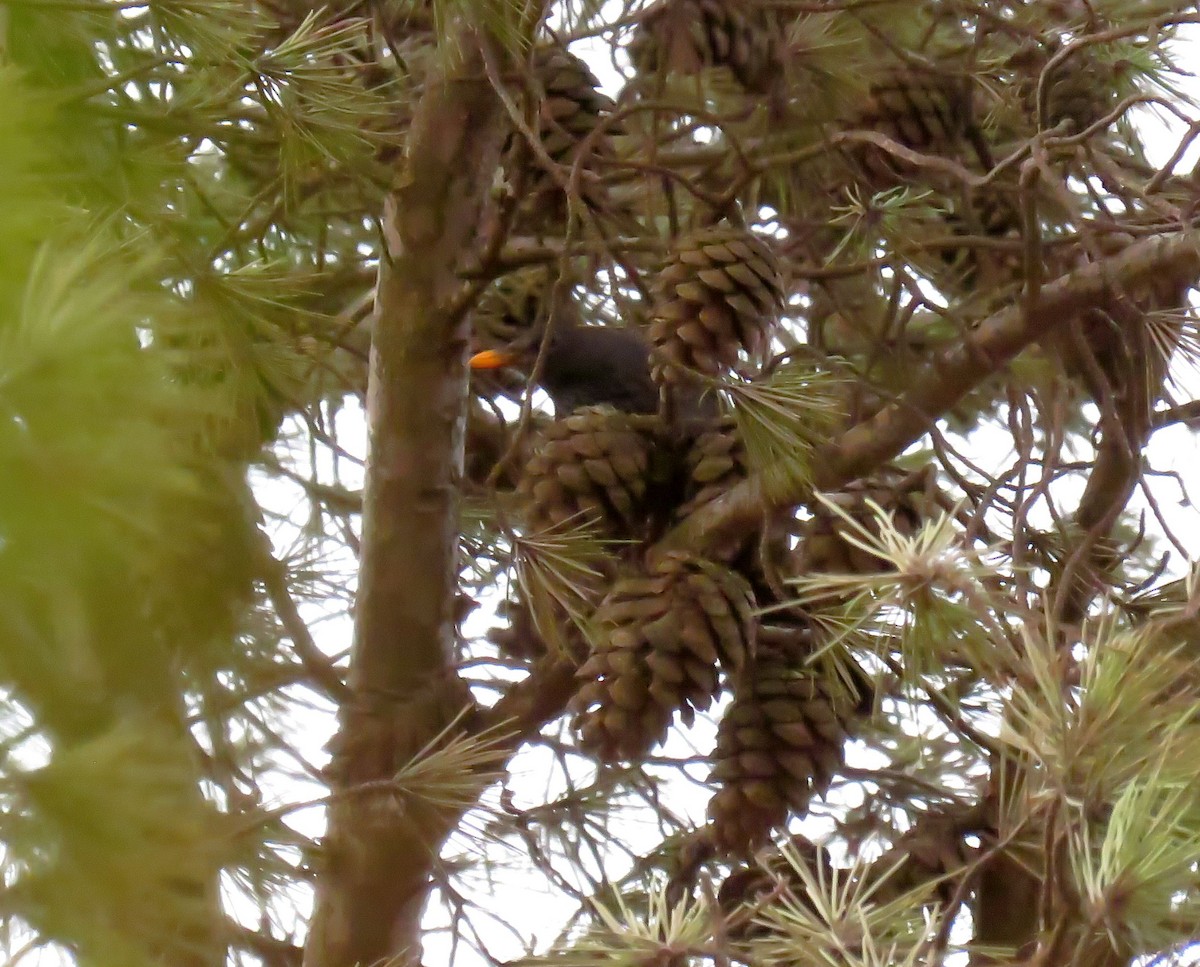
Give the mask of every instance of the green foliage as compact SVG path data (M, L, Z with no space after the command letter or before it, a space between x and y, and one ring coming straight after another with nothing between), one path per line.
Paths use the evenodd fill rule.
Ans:
M82 949L90 963L106 965L153 963L167 956L196 957L211 947L214 925L216 873L234 856L235 829L200 795L190 750L171 727L152 722L130 720L114 724L106 733L55 753L50 763L42 768L7 772L5 787L8 808L1 830L8 849L7 864L15 882L6 897L7 912L21 915L46 938Z
M1008 702L1010 732L1005 739L1035 761L1048 784L1085 803L1113 802L1122 788L1149 774L1166 783L1184 781L1200 735L1195 724L1200 701L1179 687L1180 673L1188 664L1180 648L1145 630L1123 630L1112 616L1104 616L1086 629L1077 690L1065 701L1055 671L1065 643L1029 627L1024 636L1025 667L1030 672L1027 684L1014 690Z
M1102 929L1116 950L1131 942L1134 949L1145 951L1167 949L1179 942L1177 924L1196 915L1200 899L1197 895L1194 858L1200 850L1200 813L1193 782L1180 783L1159 772L1128 784L1114 802L1107 822L1099 825L1084 818L1070 845L1071 869L1089 917ZM1168 744L1168 754L1183 752Z
M849 964L873 967L888 964L914 965L920 962L936 926L922 915L922 905L929 900L934 883L921 886L911 894L889 895L888 876L873 879L865 875L865 865L842 870L822 865L812 868L807 858L794 849L784 848L781 852L786 871L794 876L795 886L784 891L779 903L769 905L755 919L764 932L750 943L750 953L756 962L774 965L788 963L797 949L807 951L817 964Z
M567 656L576 649L578 633L572 635L571 628L586 633L588 622L605 582L605 560L612 552L614 542L603 538L594 522L583 520L563 527L521 536L514 541L515 578L522 597L529 607L536 629L550 646Z
M160 244L173 215L162 207L147 221L153 198L183 173L183 151L156 158L105 151L119 144L115 125L81 106L92 77L102 77L95 45L99 11L82 9L53 24L24 9L11 22L17 64L0 72L5 150L0 153L0 478L0 592L5 596L0 672L16 707L30 711L49 763L32 771L10 759L4 780L12 811L3 825L9 888L5 912L97 964L134 964L207 957L219 941L217 873L245 856L245 840L257 840L257 819L240 830L207 799L199 783L205 761L185 722L189 698L240 659L238 637L252 598L256 514L243 481L244 467L215 448L212 427L229 421L231 394L192 374L201 357L181 358L170 324L184 315L196 282L180 283L175 251ZM112 204L142 176L156 185L131 208ZM53 35L47 47L30 41Z
M21 83L20 72L10 65L0 65L0 95L7 107L0 115L0 139L6 148L0 155L0 285L0 294L6 307L16 307L33 257L45 236L69 216L69 209L64 199L56 195L45 174L56 159L47 116L53 106L50 100Z
M732 401L734 415L751 466L761 475L768 493L783 492L799 484L808 485L812 479L811 455L817 444L827 438L840 419L839 393L844 387L836 375L820 370L803 360L790 360L782 365L766 379L754 382L728 383L722 387Z
M1195 931L1200 841L1196 586L1177 558L1191 546L1152 435L1194 415L1195 275L1149 268L1070 319L1004 366L997 314L1036 306L1042 287L1153 237L1196 231L1194 172L1156 169L1139 124L1147 97L1192 135L1196 115L1170 50L1195 6L1148 0L751 4L767 37L732 34L717 0L698 0L669 39L683 67L662 84L631 69L626 49L650 3L391 0L319 10L306 2L0 2L0 796L7 951L52 943L82 965L296 961L314 881L334 889L341 860L374 849L369 829L322 850L312 809L376 792L387 817L461 817L455 836L414 858L456 940L497 962L913 966L973 955L1048 965L1177 956ZM471 386L473 473L428 485L462 491L459 597L440 605L443 629L457 623L453 670L480 704L434 723L404 717L410 697L360 682L362 643L350 648L354 575L366 544L361 494L388 460L368 466L362 418L385 198L402 170L418 100L482 37L487 81L505 84L503 153L469 250L428 268L456 319L492 281L531 271L563 298L592 293L582 312L635 328L677 239L720 220L752 230L785 263L788 313L766 353L712 382L738 425L701 480L685 480L695 426L655 443L653 522L613 540L584 525L516 535L506 523L525 445L502 380ZM769 502L724 554L760 604L759 654L797 666L749 715L738 769L813 791L755 859L719 851L705 820L716 721L753 669L755 654L700 670L721 686L713 712L623 769L596 766L564 722L574 668L606 631L590 619L616 573L636 573L679 536L675 501L695 497L705 519L738 512L746 492ZM362 705L383 724L378 779L330 793L319 746ZM616 107L590 132L591 83L539 104L530 49L561 40L605 76ZM532 622L525 651L479 645L501 595ZM888 500L893 457L927 468L925 500ZM540 133L570 134L555 173L515 147ZM770 84L749 93L727 62L765 50ZM558 905L519 904L513 939L488 926L534 884ZM713 280L740 306L758 282L732 269ZM664 695L694 666L654 653ZM943 385L965 356L990 372L972 385ZM405 662L419 634L404 617L388 645ZM1028 909L1013 900L999 923L990 898L1030 887ZM847 746L806 755L831 721ZM535 921L571 908L559 938ZM814 566L816 533L838 551ZM385 455L393 427L371 427Z

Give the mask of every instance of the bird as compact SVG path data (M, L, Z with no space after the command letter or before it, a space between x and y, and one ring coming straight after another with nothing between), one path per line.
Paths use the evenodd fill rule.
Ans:
M554 404L556 416L563 416L580 407L604 405L633 414L655 414L659 406L659 389L650 376L650 344L638 330L606 326L568 325L555 328L551 333L538 383ZM527 371L532 370L540 347L534 339L502 350L491 349L476 353L470 360L471 370L491 370L511 366Z

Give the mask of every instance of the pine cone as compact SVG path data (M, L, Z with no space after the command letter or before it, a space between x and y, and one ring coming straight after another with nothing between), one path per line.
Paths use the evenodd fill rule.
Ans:
M599 82L584 62L561 46L547 45L534 49L531 69L546 95L537 104L537 130L541 146L550 160L560 166L557 177L544 169L544 160L533 152L519 133L513 135L505 152L505 167L516 184L524 220L539 225L558 224L566 217L567 207L564 185L574 167L579 167L576 177L580 198L592 208L607 208L608 194L589 160L579 156L586 147L589 157L610 157L615 153L611 137L618 132L608 120L614 109L614 101L599 91ZM592 135L599 126L604 129Z
M553 160L563 164L573 163L578 146L613 110L615 105L611 98L599 91L599 82L585 62L562 47L549 45L535 49L533 56L533 68L547 96L539 104L539 132L544 149ZM607 150L612 129L606 129L594 147Z
M788 857L775 850L764 851L747 865L734 865L722 882L717 895L718 906L730 922L732 939L743 941L765 935L769 929L754 918L748 919L737 914L749 908L760 908L765 903L786 896L793 896L807 906L808 897L801 880ZM833 868L826 848L814 844L801 834L787 837L787 846L791 856L798 857L805 867L819 875Z
M517 491L524 505L527 525L536 531L577 525L590 518L608 535L627 537L643 533L649 497L655 490L657 472L653 458L659 439L657 418L622 413L607 407L584 407L548 424L524 469Z
M532 331L548 316L550 293L556 276L541 266L509 272L498 279L481 294L473 312L473 330L478 341L506 344ZM574 303L569 302L570 307L574 309Z
M802 664L809 644L797 629L763 627L756 658L733 681L733 699L720 723L711 778L722 784L708 806L717 841L728 850L750 850L768 837L772 829L785 825L789 813L803 814L812 796L823 793L843 758L846 719L853 706Z
M970 121L970 88L960 77L938 71L905 67L888 72L870 85L866 99L848 123L847 127L874 130L903 146L924 154L954 156ZM883 190L912 180L913 167L890 152L864 143L855 147L853 154L872 189Z
M1025 46L1009 59L1008 65L1017 71L1019 103L1023 113L1024 127L1029 128L1037 119L1039 87L1044 87L1045 97L1042 125L1048 130L1067 120L1072 130L1077 132L1086 129L1106 114L1121 96L1121 89L1131 87L1114 65L1104 63L1095 47L1076 48L1067 59L1057 64L1043 83L1042 75L1050 61L1058 53L1059 43Z
M954 884L945 880L962 870L972 858L973 851L964 840L965 835L978 825L974 813L970 811L962 815L949 812L933 812L921 816L913 827L902 836L881 863L890 873L879 895L881 900L897 896L935 880L941 881L935 893L943 903L949 902L954 892Z
M480 295L472 315L473 340L476 347L511 346L533 338L549 317L550 297L554 276L541 266L511 272L498 279ZM472 388L477 395L489 397L502 395L510 399L519 399L526 391L527 377L511 367L472 371ZM564 300L564 305L558 307L555 326L577 324L578 308L572 300Z
M665 556L652 573L619 579L595 614L596 636L602 636L592 656L576 674L584 682L572 703L583 746L603 761L636 760L665 736L675 712L680 712L687 725L693 723L695 710L707 710L719 687L719 665L734 673L753 655L756 631L753 594L745 581L732 571L678 551Z
M877 514L868 504L868 499L891 515L893 526L902 534L909 536L918 530L933 508L927 495L928 471L889 480L860 481L829 497L854 520L865 525L872 533ZM813 507L814 516L805 525L796 565L797 573L874 574L889 570L889 565L883 559L845 540L843 533L850 533L857 539L861 538L840 515L821 505Z
M921 814L912 828L899 838L890 851L862 869L858 888L869 889L877 904L889 902L936 879L946 878L934 891L933 897L944 905L952 899L956 885L952 879L972 861L975 851L965 843L965 835L986 832L976 807L952 813L948 810ZM788 838L789 857L773 849L760 854L751 865L732 868L718 891L718 904L736 926L734 939L746 940L765 935L763 926L753 921L747 922L736 914L776 896L812 909L811 899L791 857L796 855L810 872L824 880L836 867L827 850L796 834Z
M756 357L766 345L770 330L782 313L784 299L779 263L769 243L751 233L718 226L681 239L672 260L663 269L656 282L654 318L649 332L654 348L653 372L657 381L678 381L687 368L713 377L737 365L740 350Z
M490 629L485 638L496 646L502 656L524 660L531 660L542 656L546 650L545 644L537 631L532 613L524 603L510 598L501 602L497 608L497 616L507 620L507 625Z
M1114 288L1104 306L1083 312L1078 319L1057 327L1045 340L1045 347L1055 354L1068 375L1081 381L1096 401L1111 397L1120 408L1123 432L1136 433L1147 424L1154 404L1160 396L1172 355L1179 344L1188 290L1196 280L1191 272L1178 275L1163 272L1134 287ZM1132 243L1133 237L1123 232L1096 237L1093 244L1106 255L1115 255ZM1066 272L1092 261L1082 249L1067 253L1060 270Z
M992 291L1005 287L1021 279L1023 271L1023 251L1019 246L1010 251L963 247L959 245L949 245L938 252L941 261L950 271L944 274L938 272L936 281L939 287L967 296L979 290ZM948 213L944 221L956 236L980 235L995 239L1005 239L1019 242L1022 235L1021 214L1013 198L995 191L988 191L967 197L965 211Z
M781 73L782 35L777 22L773 22L761 10L747 9L744 0L659 0L643 14L629 46L630 59L640 74L693 75L710 68L726 68L746 92L761 94L771 91Z
M678 518L683 519L722 495L747 476L747 457L733 417L726 416L710 429L700 435L692 444L685 457L687 476L684 499L677 511Z
M506 625L495 626L487 632L486 639L497 648L502 657L524 661L533 661L549 653L579 661L588 653L588 647L578 621L585 608L595 608L593 602L601 596L603 585L612 579L608 576L602 574L580 578L577 593L568 605L577 611L570 613L566 604L538 590L524 594L519 599L507 598L497 606L497 616L507 621Z

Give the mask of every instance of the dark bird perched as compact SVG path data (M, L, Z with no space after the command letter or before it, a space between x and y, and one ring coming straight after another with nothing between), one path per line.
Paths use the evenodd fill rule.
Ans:
M538 384L551 398L559 418L582 406L607 405L629 413L650 414L658 411L659 391L650 374L649 344L639 332L629 329L580 325L557 327L551 334ZM476 354L470 361L471 369L494 369L511 365L527 371L533 368L539 348L536 342L506 350L488 350Z
M659 389L651 376L649 342L639 330L623 328L564 324L555 328L551 334L538 384L550 397L560 418L580 407L604 405L633 414L655 414L659 407ZM513 366L528 372L533 368L539 348L537 340L505 350L488 350L475 354L470 361L471 369L482 370ZM702 394L700 387L681 387L677 404L679 416L689 425L714 419L719 411L714 394Z

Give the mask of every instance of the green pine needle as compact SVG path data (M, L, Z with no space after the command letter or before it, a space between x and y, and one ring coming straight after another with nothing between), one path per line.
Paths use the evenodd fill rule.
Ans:
M1181 380L1179 371L1171 373L1168 378L1174 387L1185 392L1183 384L1200 369L1200 316L1193 305L1186 308L1170 311L1155 311L1147 314L1144 319L1151 350L1161 360L1176 360L1176 366L1186 371L1188 377ZM1158 391L1157 385L1151 385L1152 394L1149 398L1153 399ZM1157 366L1149 366L1150 371L1156 370Z
M160 49L169 48L196 58L203 64L219 64L240 56L248 48L260 40L271 24L261 8L235 0L151 0L149 7L160 29L156 32L155 40Z
M590 620L606 582L603 562L610 556L612 541L601 538L593 521L583 520L577 523L518 537L513 540L516 579L523 601L530 610L537 630L548 646L564 655L572 652L574 647L562 621L565 616L572 626L587 634Z
M191 749L159 723L129 720L80 745L56 751L45 768L7 776L15 806L4 821L6 850L15 852L17 876L6 893L6 912L19 914L50 936L72 937L84 943L96 962L152 963L165 952L211 936L216 905L214 886L219 871L234 854L233 830L201 796ZM125 956L125 960L106 960L102 953ZM127 912L137 909L138 917L130 919Z
M842 415L839 390L844 386L840 379L802 360L793 360L781 366L763 380L722 384L722 388L732 403L739 434L746 448L747 458L752 469L760 474L768 493L792 493L812 480L811 457L817 445L827 439Z
M860 854L849 868L841 869L819 860L812 864L788 843L779 852L788 865L788 876L778 899L766 905L753 920L763 931L750 942L751 962L772 965L794 964L797 950L805 951L806 960L831 966L889 967L914 965L922 961L926 943L937 925L924 917L924 907L930 903L935 883L928 883L888 898L889 879L899 866L898 862L879 875Z
M817 494L819 502L841 520L840 538L884 562L887 571L859 574L804 574L788 582L797 589L797 604L828 616L835 634L831 643L891 651L898 644L905 671L916 681L945 669L948 665L968 663L993 668L997 651L1003 648L999 624L992 616L985 583L998 575L983 557L963 547L955 523L955 510L928 519L911 536L898 530L891 514L872 500L865 501L873 513L872 521L860 522L827 495Z
M370 44L364 20L334 20L311 12L290 36L274 48L260 53L247 65L252 74L248 93L260 105L279 140L280 176L290 191L323 166L363 164L372 158L375 144L381 139L394 139L395 131L388 134L390 111L384 96L361 85L345 64L354 62L357 48Z
M667 901L665 888L658 887L640 896L636 905L623 894L612 891L605 900L594 896L589 903L594 917L594 926L568 945L543 957L522 961L530 967L593 967L601 963L622 967L641 967L654 963L667 963L703 955L711 938L713 915L705 902L686 897L673 905Z
M1064 690L1062 645L1054 632L1028 626L1024 629L1019 678L1009 697L1002 740L1039 765L1047 785L1087 804L1111 802L1117 791L1146 771L1167 769L1164 779L1184 781L1200 753L1200 701L1178 686L1189 667L1181 652L1148 629L1122 629L1111 612L1085 625L1078 668L1079 685L1068 692ZM1173 758L1160 766L1162 749L1168 745L1174 748Z
M844 235L825 260L826 265L832 264L844 255L855 261L873 256L882 239L901 242L911 236L914 222L941 224L945 209L929 201L935 196L931 190L900 186L866 197L858 187L846 188L847 205L830 208L834 216L830 221L831 226L844 227Z
M500 727L478 735L462 732L460 720L456 719L397 771L390 784L401 797L451 812L462 812L478 804L481 790L503 779L513 734Z
M528 48L533 24L529 15L530 6L519 0L430 0L435 36L439 45L452 44L455 38L452 28L455 23L468 24L486 30L511 56L518 57ZM459 53L450 46L447 52L455 56Z
M1194 924L1200 913L1200 889L1195 872L1200 860L1200 804L1194 782L1168 779L1157 769L1127 784L1115 801L1105 824L1085 818L1070 839L1070 867L1090 925L1105 932L1116 951L1131 943L1136 952L1156 952L1169 949L1178 942L1181 923ZM1167 746L1162 758L1177 751Z

